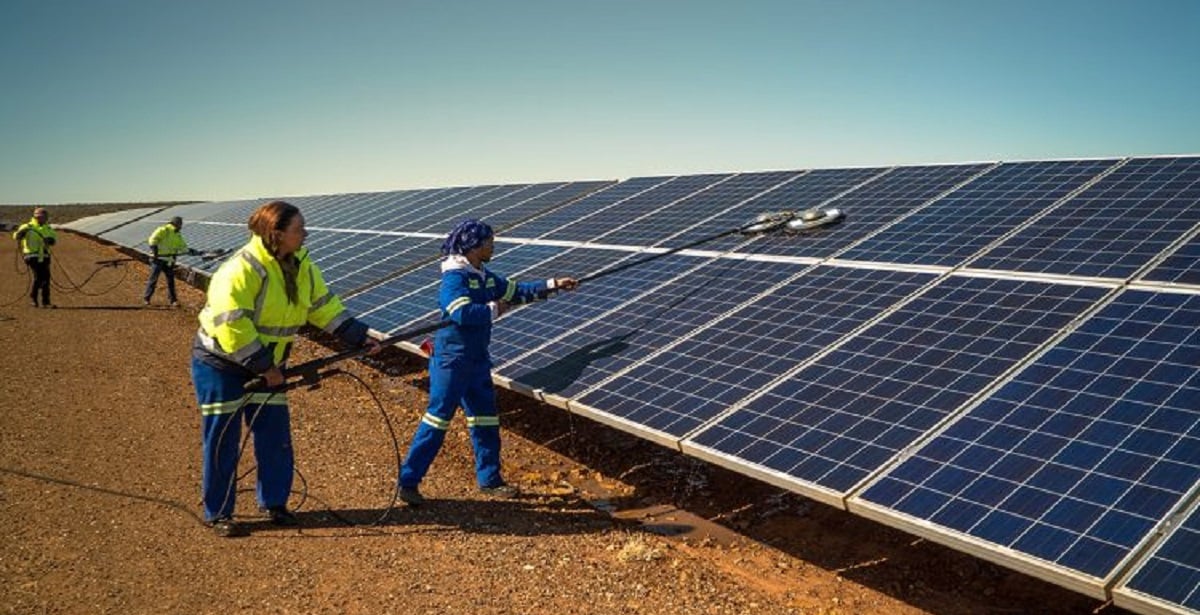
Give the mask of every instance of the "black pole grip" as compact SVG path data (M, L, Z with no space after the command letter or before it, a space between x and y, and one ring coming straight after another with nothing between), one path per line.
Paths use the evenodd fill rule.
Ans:
M370 349L366 347L360 347L303 363L283 370L284 384L273 390L287 390L298 384L315 384L321 377L320 370L340 361L359 357L365 355ZM452 323L448 320L399 332L378 342L381 347L390 346L412 337L429 333L447 326ZM244 385L244 390L252 392L269 390L264 379L256 376ZM289 385L287 381L300 376L300 382Z

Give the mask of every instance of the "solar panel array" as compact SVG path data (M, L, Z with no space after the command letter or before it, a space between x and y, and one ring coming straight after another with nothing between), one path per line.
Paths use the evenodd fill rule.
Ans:
M479 186L291 198L307 215L312 255L349 308L381 334L436 322L440 240L462 217L481 217L501 231L491 267L513 278L592 277L579 291L509 312L496 323L492 345L495 382L672 448L1093 596L1139 612L1200 613L1200 197L1200 156L983 163L647 177L619 181ZM234 249L246 240L245 219L261 200L174 207L99 233L106 239L144 251L147 234L172 215L181 215L193 247ZM805 234L738 234L735 230L761 212L840 208L846 221ZM188 266L209 270L217 263L191 260Z

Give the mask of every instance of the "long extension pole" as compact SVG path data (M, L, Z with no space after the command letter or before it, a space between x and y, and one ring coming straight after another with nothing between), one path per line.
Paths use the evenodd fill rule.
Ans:
M760 215L745 225L701 238L683 245L580 278L579 282L591 281L609 275L734 234L761 234L779 229L797 217L794 212L777 212ZM308 384L314 384L321 379L321 370L335 363L363 356L369 351L366 347L341 352L322 358L306 362L283 370L285 384L273 390L282 391ZM408 339L433 332L449 325L452 321L442 321L437 323L399 332L380 341L380 347L387 347ZM265 382L262 378L255 378L246 384L245 389L251 391L267 389ZM833 216L826 215L830 222L816 221L810 228L836 221ZM803 216L809 216L814 213L810 211ZM291 383L286 380L299 378ZM828 215L832 212L817 212Z

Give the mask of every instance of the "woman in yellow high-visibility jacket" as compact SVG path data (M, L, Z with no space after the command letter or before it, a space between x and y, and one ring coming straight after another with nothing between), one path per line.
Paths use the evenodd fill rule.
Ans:
M371 352L378 351L378 342L368 336L368 327L346 313L338 297L328 290L319 270L302 245L307 234L302 214L293 204L274 200L259 207L249 219L250 241L220 266L211 279L192 354L192 375L202 416L203 464L202 484L204 516L219 536L242 535L244 530L233 521L241 424L243 420L253 432L258 477L256 494L259 505L276 525L297 525L296 517L286 506L292 485L294 466L286 394L265 392L247 393L244 387L249 380L261 376L269 387L278 387L284 380L282 373L294 337L304 324L310 324L336 336L352 347L371 346Z

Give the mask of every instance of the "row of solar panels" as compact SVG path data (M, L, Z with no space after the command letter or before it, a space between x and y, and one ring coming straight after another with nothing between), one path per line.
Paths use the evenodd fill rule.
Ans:
M464 216L482 217L503 231L494 266L519 278L590 274L733 230L761 212L833 205L849 214L844 224L809 235L717 236L703 246L594 280L577 293L511 312L498 322L492 347L497 382L668 446L1092 595L1144 612L1200 612L1200 403L1200 238L1200 158L1195 156L849 169L641 178L621 182L477 187L296 198L313 232L308 243L334 288L376 331L393 332L436 320L437 250L443 232ZM190 244L205 248L235 248L246 239L245 218L261 200L173 207L111 229L112 219L79 229L143 251L149 231L172 215L182 215Z

